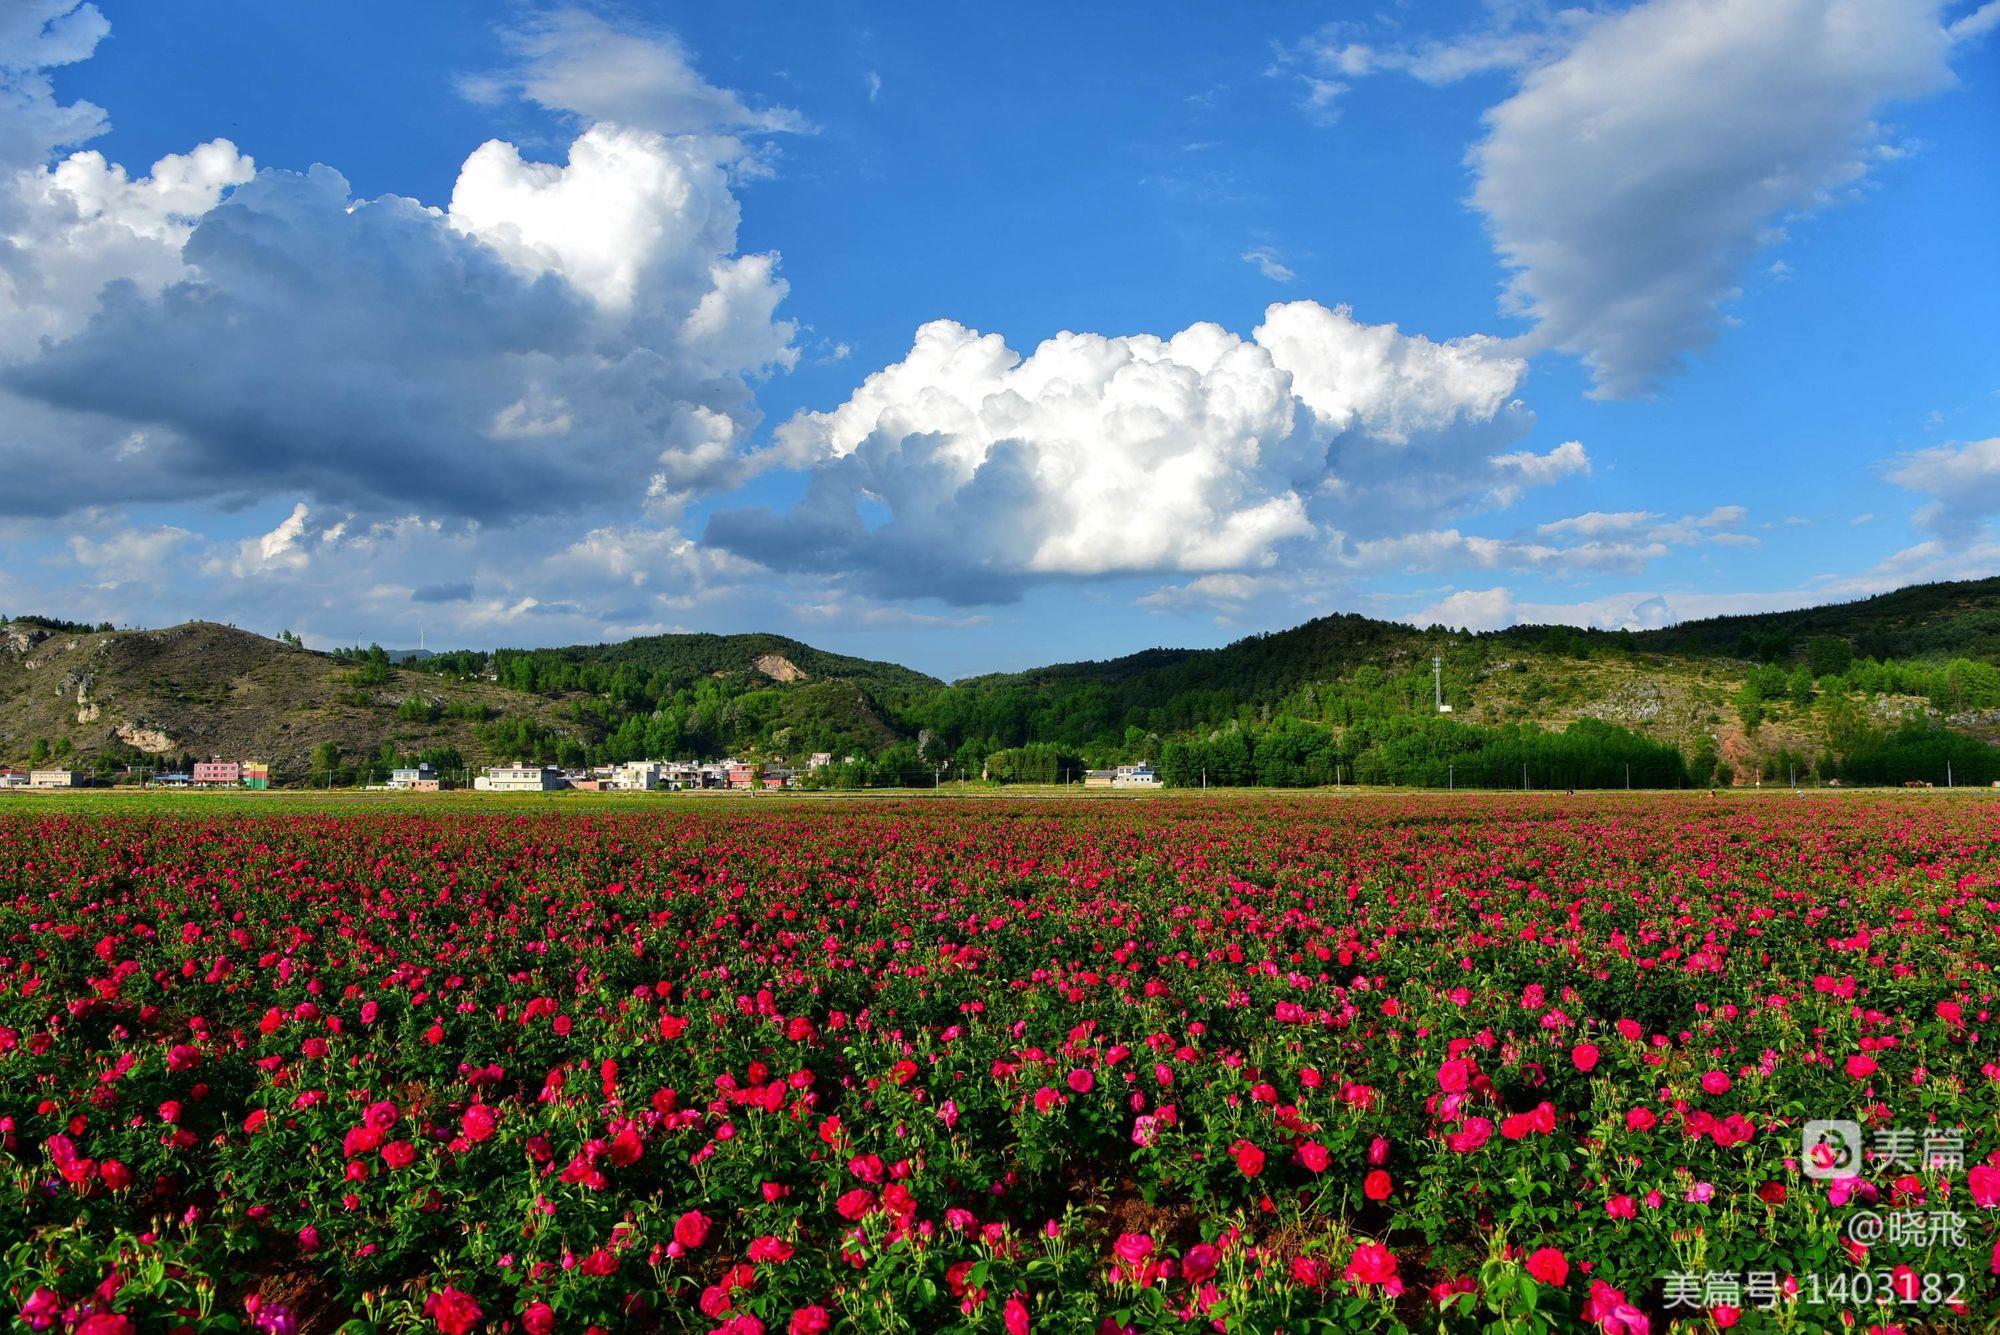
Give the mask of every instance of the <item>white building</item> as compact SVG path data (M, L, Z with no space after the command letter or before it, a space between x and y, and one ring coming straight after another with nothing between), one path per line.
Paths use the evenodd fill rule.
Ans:
M65 769L37 769L30 772L28 786L32 788L43 789L69 788L79 786L81 776L78 772Z
M664 766L660 762L648 761L634 761L614 766L606 779L605 786L610 789L621 791L652 791L662 787Z
M415 789L426 781L436 782L437 775L433 766L427 762L421 762L413 768L400 768L391 770L388 787L399 790Z
M1160 781L1157 773L1149 764L1119 766L1114 772L1112 782L1114 786L1124 787L1129 786L1158 786Z
M475 788L487 791L554 791L568 787L568 781L561 771L552 766L516 764L512 765L489 767L486 774L475 779Z

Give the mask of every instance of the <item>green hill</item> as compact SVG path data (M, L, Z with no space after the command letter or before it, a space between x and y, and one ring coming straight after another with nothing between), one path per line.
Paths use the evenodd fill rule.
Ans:
M114 631L39 617L0 623L0 764L56 753L86 764L172 763L213 753L270 758L282 775L303 776L330 743L354 776L418 753L469 766L517 756L576 764L644 757L743 755L797 762L818 751L856 760L829 773L844 782L882 781L950 768L1037 777L1143 759L1223 782L1313 783L1351 775L1396 782L1490 781L1541 763L1553 782L1604 783L1634 764L1660 782L1812 775L1889 782L1952 765L1954 778L1984 775L2000 733L2000 579L1917 586L1858 601L1786 612L1715 618L1637 633L1522 626L1483 635L1338 614L1210 650L1151 649L1124 657L943 682L899 665L830 653L786 636L683 634L549 649L443 652L395 663L379 648L323 654L207 622L154 631ZM1434 657L1450 715L1435 709Z

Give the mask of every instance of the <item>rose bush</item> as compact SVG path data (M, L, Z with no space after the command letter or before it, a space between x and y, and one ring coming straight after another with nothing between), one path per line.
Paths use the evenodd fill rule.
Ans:
M1710 802L1613 798L1267 799L663 807L661 815L391 813L184 817L0 814L0 1240L16 1322L25 1330L296 1329L823 1331L837 1329L1605 1330L1841 1328L1842 1311L1808 1305L1809 1277L1894 1272L1909 1299L1860 1318L1883 1328L1987 1330L1996 1307L1995 1211L2000 1208L2000 1060L1988 1038L2000 952L2000 823L1989 804L1917 799ZM1829 1117L1959 1139L1959 1160L1897 1162L1879 1149L1836 1178L1807 1175L1800 1128ZM1667 1276L1682 1272L1775 1273L1780 1306L1674 1301ZM1858 1210L1957 1210L1964 1236L1851 1240L1843 1226ZM1949 1297L1922 1298L1924 1274L1964 1276Z

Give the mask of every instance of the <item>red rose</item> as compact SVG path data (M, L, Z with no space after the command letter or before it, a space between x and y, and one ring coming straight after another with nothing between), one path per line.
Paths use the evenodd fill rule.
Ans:
M1990 1208L2000 1204L2000 1169L1988 1164L1983 1163L1973 1166L1967 1173L1966 1180L1967 1188L1974 1204L1981 1208Z
M1151 1255L1155 1245L1153 1239L1143 1234L1123 1233L1114 1241L1112 1250L1120 1259L1129 1263L1136 1263L1144 1260Z
M1398 1263L1396 1257L1387 1246L1375 1242L1365 1242L1357 1246L1342 1277L1360 1285L1385 1285L1396 1279Z
M764 1236L753 1241L748 1248L748 1256L753 1262L778 1264L788 1261L795 1253L793 1246L776 1237Z
M494 1135L498 1119L493 1109L483 1104L475 1104L465 1110L461 1120L462 1132L467 1140L476 1143L485 1141Z
M1376 1169L1368 1173L1364 1181L1364 1193L1368 1200L1380 1202L1387 1199L1392 1193L1393 1183L1390 1174L1384 1170Z
M1212 1244L1200 1243L1189 1248L1181 1262L1181 1273L1190 1284L1198 1284L1210 1278L1216 1271L1220 1253Z
M1526 1264L1527 1272L1540 1283L1554 1287L1561 1287L1566 1283L1569 1271L1569 1264L1563 1252L1554 1247L1544 1247L1529 1255Z
M1230 1152L1241 1174L1247 1178L1254 1178L1260 1174L1265 1164L1265 1156L1262 1150L1248 1141L1238 1140L1232 1146Z
M1593 1070L1598 1062L1600 1054L1599 1049L1593 1044L1583 1043L1575 1046L1572 1050L1572 1060L1577 1070L1587 1073Z
M552 1335L556 1328L556 1318L553 1309L545 1302L538 1301L532 1304L521 1312L521 1324L527 1335Z
M484 1311L470 1295L451 1287L447 1287L431 1294L422 1309L443 1335L466 1335L477 1325Z
M1298 1153L1301 1163L1312 1173L1323 1173L1330 1166L1330 1154L1324 1146L1316 1142L1309 1142L1299 1147Z
M693 1250L700 1248L708 1238L712 1222L704 1215L694 1210L681 1215L674 1225L674 1238L684 1249Z
M77 1335L135 1335L137 1327L125 1316L117 1314L95 1314L82 1321L75 1329Z
M416 1159L416 1148L408 1141L394 1141L382 1147L380 1152L383 1160L393 1171L408 1168Z
M832 1327L830 1315L824 1308L817 1305L811 1305L794 1311L788 1326L789 1335L822 1335Z
M1877 1063L1871 1056L1864 1054L1856 1054L1848 1057L1845 1063L1845 1071L1848 1076L1855 1079L1865 1079L1875 1074L1878 1069Z

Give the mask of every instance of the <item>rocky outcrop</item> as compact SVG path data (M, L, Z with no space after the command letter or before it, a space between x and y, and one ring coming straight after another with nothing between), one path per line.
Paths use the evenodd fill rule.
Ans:
M115 732L119 741L140 751L150 754L164 754L176 749L176 742L162 730L145 726L139 721L119 725Z
M780 683L790 683L805 680L808 674L782 655L771 653L760 656L754 662L755 668L769 678Z

